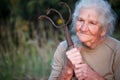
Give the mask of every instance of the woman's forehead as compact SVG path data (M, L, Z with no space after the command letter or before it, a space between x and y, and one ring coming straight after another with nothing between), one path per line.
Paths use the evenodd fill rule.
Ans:
M80 10L79 15L78 17L81 18L87 18L91 19L95 21L99 20L99 18L98 20L99 16L98 12L94 9L88 8L84 8Z

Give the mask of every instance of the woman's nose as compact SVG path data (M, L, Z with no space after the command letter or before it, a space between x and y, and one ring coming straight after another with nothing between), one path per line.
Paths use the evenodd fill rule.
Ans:
M88 31L88 26L85 22L81 27L80 30L84 32L84 31Z

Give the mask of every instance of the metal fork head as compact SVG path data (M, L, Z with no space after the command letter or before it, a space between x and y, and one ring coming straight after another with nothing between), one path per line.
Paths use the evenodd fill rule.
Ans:
M54 27L59 28L63 28L63 27L68 25L68 24L71 20L71 10L69 6L67 6L69 5L64 2L60 2L59 4L63 6L68 8L69 13L69 17L66 23L64 21L62 14L57 10L52 8L47 10L47 13L45 13L48 15L44 15L39 16L39 19L44 19L44 18L49 20L52 24ZM46 16L49 15L51 12L52 11L58 14L61 20L62 20L62 24L60 26L55 24L55 22L48 16Z
M65 33L65 37L68 45L68 48L73 48L74 47L73 42L71 38L69 33L68 28L67 26L71 19L71 9L70 8L66 3L62 2L61 1L60 5L67 7L69 11L69 17L66 23L64 21L61 13L55 9L49 9L47 12L47 15L43 15L42 15L38 18L41 19L45 18L49 20L54 26L54 27L59 28L63 28ZM60 19L62 19L63 23L59 26L55 24L53 20L49 17L47 16L49 13L50 15L51 10L52 11L56 13L60 16Z

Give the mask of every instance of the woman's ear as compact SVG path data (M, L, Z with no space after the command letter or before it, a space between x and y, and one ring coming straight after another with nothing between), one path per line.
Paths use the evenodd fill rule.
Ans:
M101 36L105 36L107 32L107 31L109 28L109 24L107 24L106 27L105 26L102 30Z

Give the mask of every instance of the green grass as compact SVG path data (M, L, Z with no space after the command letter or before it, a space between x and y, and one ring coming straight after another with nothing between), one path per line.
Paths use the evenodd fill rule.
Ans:
M39 30L40 32L40 37L39 34L35 34L34 37L35 38L31 38L27 35L30 34L26 29L26 31L21 29L20 27L15 27L17 28L11 31L10 27L4 28L7 26L3 27L4 31L0 32L0 41L2 41L2 43L0 43L0 80L47 80L50 74L51 68L51 64L54 53L55 50L57 46L60 41L58 38L58 35L61 35L51 29L53 29L54 28L49 29L47 33L44 30L44 26L43 24L39 24L43 26L42 27L40 26L41 29ZM48 26L53 27L49 24L45 25ZM23 28L24 24L22 25L22 23L18 23L21 24ZM11 34L16 33L13 35ZM32 27L34 27L33 24ZM49 36L49 38L46 37ZM63 38L61 36L59 37ZM34 30L33 28L32 30ZM54 36L52 35L54 34ZM5 35L4 33L5 32ZM41 38L38 38L39 37Z
M50 47L55 45L53 44L50 44L50 42L54 43L52 42L54 41L49 41L47 42L45 47L40 47L35 43L31 41L32 42L26 43L26 44L24 48L24 51L19 51L21 50L17 49L14 51L10 50L12 51L8 53L3 53L0 57L1 61L0 59L0 80L21 80L26 79L24 80L29 80L33 79L38 80L42 79L43 80L47 80L49 76L51 68L51 63L55 47Z

